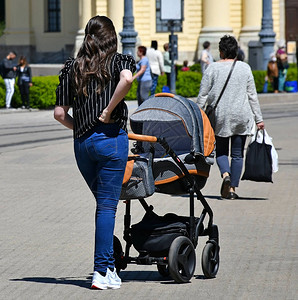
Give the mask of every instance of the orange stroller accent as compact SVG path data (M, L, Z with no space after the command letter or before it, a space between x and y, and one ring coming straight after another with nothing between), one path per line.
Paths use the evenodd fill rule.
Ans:
M214 155L215 139L213 130L205 113L192 101L177 95L162 93L151 97L142 104L130 117L130 125L133 133L128 134L129 138L136 141L132 150L135 155L129 156L120 199L125 201L126 209L124 219L124 233L123 237L126 243L124 252L118 237L114 237L114 251L115 265L118 272L131 263L146 265L156 264L159 272L162 276L170 276L178 283L188 282L194 274L196 263L196 257L195 250L200 236L208 236L209 238L203 250L201 262L204 275L208 278L216 277L219 266L219 234L217 225L213 224L213 213L211 208L200 191L204 186L209 175L210 168L214 161ZM157 192L176 195L189 194L190 211L189 216L180 216L173 213L169 213L163 216L159 216L153 211L153 207L148 205L145 199ZM142 220L136 224L131 225L131 202L134 198L138 200L145 210L145 214ZM199 216L195 217L194 206L195 196L202 203L203 209ZM136 257L130 257L130 249L133 245L140 255Z

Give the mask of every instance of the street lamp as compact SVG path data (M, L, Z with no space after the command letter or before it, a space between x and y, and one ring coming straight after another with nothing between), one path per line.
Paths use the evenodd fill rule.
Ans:
M121 36L122 48L124 49L122 50L123 54L128 54L134 56L135 56L135 49L137 32L134 30L134 26L133 5L133 1L131 0L125 0L124 3L124 8L123 27L123 31L118 34Z
M270 60L270 54L274 51L275 35L276 35L273 30L272 8L272 0L263 0L263 4L262 21L261 31L259 33L260 40L263 45L263 70L266 70L267 68L268 61Z
M174 34L174 28L175 22L182 22L183 17L182 16L182 0L161 0L161 20L167 20L169 29L171 33L169 37L169 48L171 63L171 75L170 79L171 87L171 93L176 94L176 81L174 60L178 60L178 36Z

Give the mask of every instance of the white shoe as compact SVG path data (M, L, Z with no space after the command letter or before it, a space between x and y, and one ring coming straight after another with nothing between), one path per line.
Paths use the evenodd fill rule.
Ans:
M113 272L108 268L106 277L108 278L108 288L113 289L119 289L121 285L121 280L118 275L115 268Z
M93 275L91 288L94 289L106 290L108 287L109 280L108 278L108 274L107 272L106 276L102 276L101 274L96 271L95 271Z

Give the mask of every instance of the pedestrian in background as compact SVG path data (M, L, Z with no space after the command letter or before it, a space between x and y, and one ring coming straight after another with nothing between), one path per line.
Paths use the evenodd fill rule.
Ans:
M138 47L137 55L138 55L140 59L136 66L137 73L133 76L133 80L137 78L138 84L137 91L137 95L138 105L141 105L144 101L148 99L151 86L152 86L152 81L150 67L148 59L146 56L146 47L142 46Z
M158 42L154 39L151 43L151 48L147 49L147 55L151 69L152 77L151 95L154 95L155 93L158 82L159 75L163 75L164 71L164 64L162 52L158 50Z
M17 67L15 62L14 61L17 55L16 52L12 51L8 53L8 55L3 59L2 64L2 76L4 80L6 91L6 99L5 97L6 103L6 108L9 109L11 108L11 101L14 93L14 89L16 74Z
M270 59L267 66L267 75L265 79L266 80L270 81L274 91L274 93L278 93L278 75L279 71L278 69L277 60L275 54L271 54Z
M210 51L211 43L209 41L205 41L203 44L203 49L201 53L200 59L201 71L203 75L204 73L207 68L214 60L212 55Z
M21 96L22 102L22 109L26 108L29 109L30 107L29 90L32 85L32 75L31 68L28 64L25 56L20 56L19 61L19 63L17 67L17 75L18 79L17 84L19 88Z
M171 90L171 67L172 61L170 59L169 47L169 43L165 43L163 47L164 47L163 60L164 58L164 71L166 75L167 81L167 85Z
M239 197L234 190L238 187L243 165L243 157L244 147L247 135L250 135L255 122L257 125L258 129L264 129L264 124L258 99L253 75L249 65L238 60L235 65L228 83L215 111L216 121L215 129L216 145L216 160L223 180L220 191L222 197L229 199L236 199ZM207 104L214 107L225 83L234 61L237 56L238 44L234 37L225 35L220 40L219 44L220 60L210 65L204 74L201 82L199 94L197 100L198 105L202 108ZM229 151L230 147L231 162L229 162Z
M94 268L91 288L104 290L108 288L115 289L120 288L121 281L116 272L113 254L113 236L116 211L122 187L122 183L128 155L128 139L126 131L126 124L128 116L128 109L123 99L131 87L132 81L132 74L135 70L135 62L132 56L117 53L117 36L112 21L104 16L95 16L89 20L85 28L85 36L81 47L76 58L67 60L59 78L60 82L56 91L56 106L54 112L54 117L65 126L73 130L74 134L74 150L77 163L79 169L96 200ZM73 118L68 112L71 106L73 107Z
M183 68L182 66L181 71L185 71L183 72L188 71L191 69L188 67L188 60L184 60L183 63Z
M277 62L278 68L278 91L282 93L284 90L285 80L286 82L287 71L289 67L288 61L287 54L285 50L285 44L284 46L283 42L279 42L278 49L276 53Z

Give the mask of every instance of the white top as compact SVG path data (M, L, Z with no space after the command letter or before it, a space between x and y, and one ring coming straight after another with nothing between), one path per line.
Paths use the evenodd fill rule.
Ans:
M209 65L210 64L214 62L214 60L211 53L208 49L204 49L201 54L200 61L202 74L203 74Z
M161 75L162 72L164 72L164 62L162 53L158 50L156 50L153 48L148 48L146 54L147 58L148 58L152 73L157 75Z

